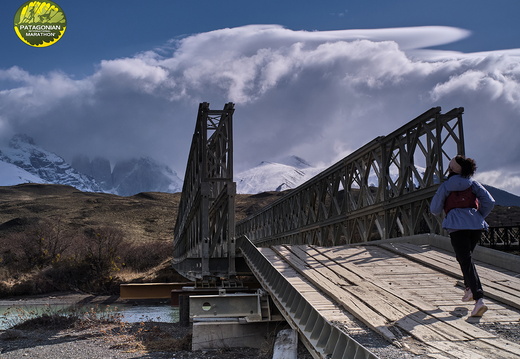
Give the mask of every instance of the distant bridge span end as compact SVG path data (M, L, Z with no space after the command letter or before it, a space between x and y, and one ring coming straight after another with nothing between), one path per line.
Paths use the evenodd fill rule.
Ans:
M220 277L229 278L235 276L235 203L236 185L233 181L233 150L232 119L235 106L231 103L226 104L222 110L210 110L208 102L199 104L197 120L188 160L174 233L174 258L172 264L179 273L192 280Z

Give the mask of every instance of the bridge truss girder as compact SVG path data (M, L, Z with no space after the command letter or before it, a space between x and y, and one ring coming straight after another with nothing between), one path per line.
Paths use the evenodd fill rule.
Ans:
M236 274L235 263L235 205L236 185L233 181L233 148L232 119L235 104L227 103L222 110L210 110L208 103L200 103L196 125L189 154L174 233L174 253L172 263L174 268L185 277L192 280L203 279L209 277L231 277Z
M429 213L430 201L441 180L447 173L447 163L456 154L464 154L462 118L463 108L456 108L445 114L441 114L440 106L429 110L387 136L378 137L253 216L242 221L237 225L236 234L240 236L244 235L257 245L292 244L338 245L424 233L441 233L441 220Z

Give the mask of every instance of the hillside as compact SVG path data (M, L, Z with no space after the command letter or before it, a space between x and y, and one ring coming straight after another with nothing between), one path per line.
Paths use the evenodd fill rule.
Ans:
M63 226L80 231L90 227L93 228L109 226L118 228L124 232L127 238L133 241L164 240L172 240L179 202L181 194L177 193L147 192L128 197L123 197L111 194L102 193L82 192L70 186L44 184L20 184L22 185L0 187L0 237L12 232L20 232L43 218L61 222ZM274 200L278 199L284 193L276 192L271 192L254 195L236 195L236 210L237 220L243 219Z
M15 186L0 187L0 236L13 232L20 232L41 218L59 221L66 227L71 229L82 230L89 227L117 227L124 232L127 238L134 241L163 240L173 240L173 230L176 219L180 193L147 192L128 197L124 197L103 193L81 192L71 186L42 184L23 184ZM283 196L285 192L266 192L252 195L248 194L240 194L236 196L236 220L239 221L256 212L263 207ZM496 206L487 221L492 225L501 225L518 224L520 220L520 207Z
M0 281L0 297L48 293L55 291L79 291L98 294L118 294L120 282L172 282L185 280L176 273L170 265L176 217L181 193L148 192L126 197L103 193L82 192L70 186L45 184L23 184L14 186L0 187ZM237 220L242 219L280 196L279 192L256 195L240 195L236 196Z
M37 219L44 218L61 222L67 228L80 230L87 227L115 226L124 231L128 238L135 240L162 239L171 239L180 194L154 193L139 194L131 197L122 197L110 194L86 192L79 191L72 187L60 185L26 184L9 187L0 187L0 233L23 231L25 227L34 223Z

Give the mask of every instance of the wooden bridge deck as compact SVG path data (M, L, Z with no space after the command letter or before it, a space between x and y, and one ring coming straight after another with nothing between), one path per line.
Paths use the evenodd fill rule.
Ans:
M481 318L469 317L474 302L465 303L461 301L463 290L459 266L452 253L432 246L406 243L388 242L379 244L350 247L280 246L259 249L277 270L317 309L323 317L348 333L355 333L361 329L352 316L356 318L388 340L405 351L426 357L467 359L520 358L520 344L499 338L495 333L484 329L476 323L520 323L520 274L486 263L477 261L477 266L486 295L485 300L490 310Z

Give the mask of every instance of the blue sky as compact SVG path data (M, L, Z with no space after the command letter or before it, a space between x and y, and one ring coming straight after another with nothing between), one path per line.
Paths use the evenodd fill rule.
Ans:
M475 1L366 0L352 1L212 1L122 0L100 1L56 0L65 12L68 27L62 39L47 48L33 48L21 42L13 32L13 16L24 1L6 0L0 8L0 140L6 140L15 133L23 132L34 137L37 143L69 159L78 154L107 157L114 161L121 158L146 155L168 164L182 176L196 117L198 103L204 101L219 109L228 101L235 102L235 167L238 172L262 162L296 154L317 165L330 164L378 136L387 134L432 107L440 105L445 113L455 107L465 107L466 153L478 160L480 180L520 195L520 54L520 0Z
M206 0L202 1L156 0L113 0L109 1L95 0L84 1L72 0L63 0L56 2L65 11L69 25L65 37L53 46L43 49L36 49L23 45L13 32L13 15L24 0L3 0L0 15L0 30L3 46L0 67L20 66L34 73L44 73L50 70L59 70L80 76L90 75L101 60L132 56L136 53L164 45L169 39L229 27L237 27L252 24L278 24L293 30L332 30L384 28L434 25L458 27L472 31L471 36L440 48L471 52L517 48L520 40L520 26L518 22L520 2L516 0L498 0L493 2L482 0L445 0L435 1L413 0L299 1L280 1Z

